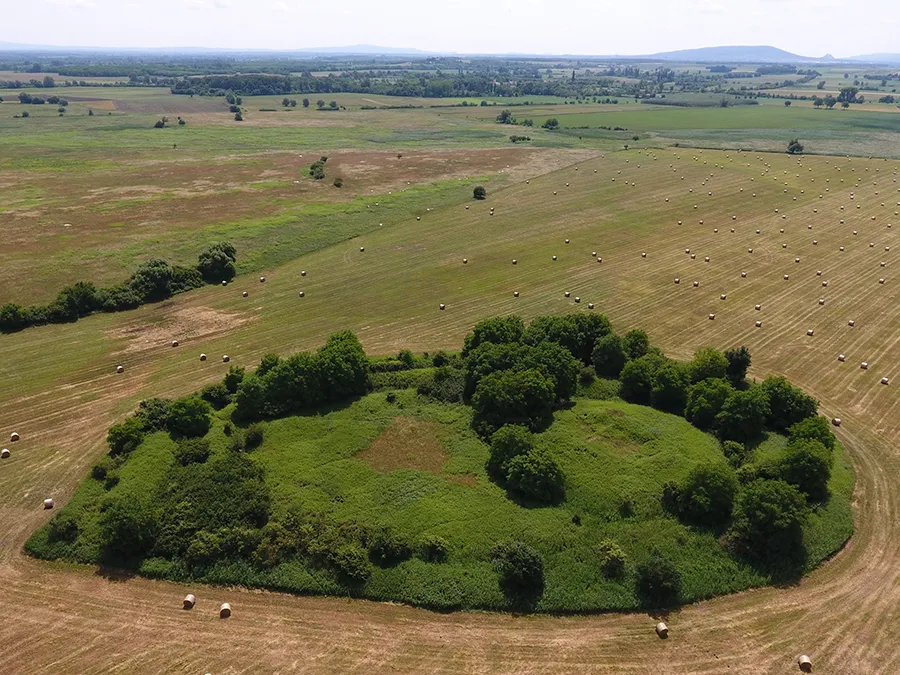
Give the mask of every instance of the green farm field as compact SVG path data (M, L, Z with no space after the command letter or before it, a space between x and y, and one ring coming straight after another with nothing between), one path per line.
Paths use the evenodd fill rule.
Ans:
M797 654L812 650L820 673L893 672L900 664L891 629L882 622L897 603L894 557L900 540L893 527L900 510L896 488L899 397L894 392L900 335L894 266L900 197L896 142L886 113L848 113L879 125L871 133L857 126L801 132L811 156L664 147L676 131L697 145L727 144L740 135L742 147L783 148L794 127L775 125L774 113L828 114L824 111L772 110L755 126L734 129L710 110L610 110L631 130L650 114L646 137L624 152L620 140L532 130L535 148L512 147L506 137L521 130L465 117L472 109L326 112L339 124L266 126L251 112L237 133L226 112L210 112L217 120L163 131L147 128L164 110L75 116L74 100L64 121L41 110L33 118L13 120L19 104L0 103L2 216L15 245L4 251L0 300L46 302L64 283L123 279L140 259L159 256L187 262L208 240L233 235L244 274L226 287L207 287L135 310L0 336L1 428L23 436L0 471L1 515L9 526L0 535L0 569L7 593L0 609L0 640L16 646L7 657L15 672L32 673L52 654L60 672L155 671L184 672L353 672L362 662L379 670L446 672L644 672L651 662L672 673L791 672ZM353 329L371 354L455 349L477 320L513 312L525 317L587 310L587 301L608 315L618 331L642 326L668 355L687 359L699 346L749 346L755 375L783 374L821 400L822 413L844 420L837 431L857 476L853 503L855 535L840 554L790 588L766 588L687 606L665 617L678 640L659 641L652 634L653 617L638 613L565 618L475 614L436 614L401 606L129 579L92 568L31 560L21 554L23 543L49 516L38 507L47 495L64 505L104 450L105 430L150 395L183 395L224 375L218 354L252 368L265 353L315 348L333 330ZM192 216L189 198L177 194L170 204L188 213L177 223L158 215L159 232L142 240L134 206L100 193L91 200L127 226L113 227L95 215L85 218L91 235L65 240L40 228L79 220L63 216L98 176L123 176L120 186L161 185L174 167L195 163L202 181L227 170L228 162L252 165L239 182L254 224L240 239L247 212L231 219L227 210ZM372 163L356 187L350 179L341 195L300 175L308 157L340 149ZM230 601L236 613L228 623L177 610L185 592L196 592L205 606ZM296 181L305 192L263 214L253 212ZM388 160L400 152L423 162L411 175L399 174ZM439 151L460 161L453 171L423 158ZM471 201L472 184L483 178L488 201ZM261 176L280 153L285 161L277 176ZM546 105L533 113L561 118L564 108ZM311 205L309 218L294 220L289 209ZM890 159L870 159L862 137ZM109 250L110 259L90 265L96 250ZM527 646L521 653L499 648L513 640ZM203 223L200 234L187 232L193 218ZM564 297L565 290L584 299L578 307ZM65 197L45 213L56 189ZM808 618L828 615L826 628ZM275 184L251 193L255 181Z

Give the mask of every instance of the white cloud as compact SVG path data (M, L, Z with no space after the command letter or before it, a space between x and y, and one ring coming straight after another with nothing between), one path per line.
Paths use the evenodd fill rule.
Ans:
M93 8L97 5L91 0L44 0L49 4L62 7L83 8Z

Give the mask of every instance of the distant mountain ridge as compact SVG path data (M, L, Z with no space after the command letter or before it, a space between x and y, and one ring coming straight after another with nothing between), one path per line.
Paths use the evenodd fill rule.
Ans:
M656 58L663 60L707 62L740 63L789 63L835 61L834 57L830 55L818 58L799 55L775 47L763 45L759 46L725 46L678 50L648 55L648 58Z

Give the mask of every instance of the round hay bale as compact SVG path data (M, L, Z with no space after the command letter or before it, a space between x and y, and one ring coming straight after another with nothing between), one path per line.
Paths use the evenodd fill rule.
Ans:
M359 252L364 252L365 250L365 249L362 245L359 250L361 251Z
M753 253L753 248L748 248L748 253Z
M513 259L512 262L513 265L516 265L517 263L517 259Z
M705 262L708 263L710 262L710 258L708 257L709 256L705 257Z
M823 287L827 287L828 285L828 281L823 281L822 284Z
M43 508L46 510L54 508L54 501L52 498L48 498L43 500Z
M810 657L806 655L802 655L798 657L798 665L800 670L807 673L812 672L812 663Z
M735 229L733 228L731 228L730 231L731 233L735 233Z
M883 261L881 261L880 264L881 267L885 267L886 265L887 264Z
M885 283L885 279L884 278L880 278L879 281L880 284L884 284Z
M870 242L869 245L870 248L875 246L874 242Z
M264 276L260 276L259 279L260 283L264 283L265 282L265 278Z
M121 365L117 365L116 368L116 373L118 373L120 374L124 372L124 367Z
M576 303L580 303L581 301L580 297L576 296L574 300L575 300Z
M591 256L593 257L597 257L597 253L596 251L592 251Z
M552 258L553 261L556 261L557 260L557 256L555 255L553 255Z
M227 355L223 355L222 357L222 361L225 363L227 363L230 361L230 357Z
M800 263L801 261L802 260L798 257L795 258L795 263Z
M840 418L833 418L832 420L832 424L837 427L839 427L841 426L841 422Z
M886 252L889 252L890 248L889 246L886 246L885 249Z
M299 297L305 297L305 292L303 291L299 291Z
M807 332L807 336L813 336L814 334L814 330L812 329L808 329Z
M196 599L195 595L191 594L187 594L183 600L183 609L188 610L192 609L196 603Z
M247 291L243 291L242 293L242 297L248 297L248 293Z
M174 348L179 346L179 342L177 340L173 340L171 344L172 347Z
M691 254L691 260L696 259L696 254Z
M848 326L850 327L854 327L855 325L855 321L853 320L849 320L848 322Z
M445 306L444 304L440 304L439 307L440 310L445 310Z
M569 239L565 239L565 244L569 244L570 242L570 240Z
M760 304L756 304L755 306L755 310L758 311L762 310L761 309L761 305Z
M588 303L588 309L590 310L594 309L594 304L592 303Z
M817 270L816 275L818 276L822 276L822 272L821 270Z
M862 362L860 367L862 368L860 369L867 370L868 368L868 363L866 362Z
M514 291L513 293L514 297L519 297L519 293L518 291Z
M205 353L201 353L200 356L200 361L205 361L207 360L207 356Z
M787 244L785 243L782 244L783 249L786 249L787 248Z
M825 305L825 299L820 298L818 302L819 305Z
M845 362L846 358L847 357L843 354L839 354L838 358L839 362Z
M789 280L789 276L790 275L786 274L782 276L784 280Z
M9 458L11 453L10 452L8 448L3 448L0 452L0 458L5 459Z
M668 632L669 630L667 626L664 622L660 622L656 624L655 630L658 636L662 639L666 639L668 636Z
M566 291L563 296L567 298L570 297L570 292Z
M889 379L887 377L883 377L881 380L881 384L886 385L890 384L889 383Z
M421 217L419 216L417 216L416 219L417 221L421 221Z
M784 229L782 227L780 230L780 233L784 234L782 233L784 233Z
M688 248L686 250L685 248L685 253L688 254L692 251Z
M714 228L714 233L718 233L718 228Z
M760 230L758 228L756 231L756 234L760 234Z
M301 270L301 276L306 276L306 272L305 270Z
M467 264L468 261L467 258L463 258L462 260L463 264Z
M223 280L222 283L222 287L227 286L228 283L227 280Z
M716 314L712 313L710 314L709 315L709 320L713 320L715 319L715 315Z
M18 441L20 437L18 433L16 432L12 432L10 436L10 442L14 442Z
M747 276L747 272L746 271L742 271L741 273L741 277L744 278L748 277Z
M732 218L732 220L736 220L736 215L733 215ZM743 189L740 190L743 191Z
M226 619L230 617L232 613L231 607L229 603L224 603L220 606L219 615L220 619Z
M675 278L674 281L675 284L680 284L680 278Z
M813 245L817 245L817 240L813 240L812 243Z
M693 284L694 287L699 287L700 283L699 281L694 281Z
M721 294L720 296L720 300L726 300L726 294Z

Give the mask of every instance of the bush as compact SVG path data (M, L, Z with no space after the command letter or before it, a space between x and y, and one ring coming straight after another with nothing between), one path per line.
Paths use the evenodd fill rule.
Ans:
M79 526L76 518L70 512L64 511L55 515L50 521L48 525L48 540L52 542L60 542L71 543L75 541L79 534Z
M836 439L830 428L828 420L820 416L814 416L795 423L788 428L788 438L791 443L802 440L815 440L819 442L830 451L835 447Z
M420 548L420 554L422 559L427 562L438 563L442 563L447 561L449 554L449 543L444 539L435 535L426 535L422 541Z
M476 186L473 190L473 198L477 200L484 200L487 194L486 189L482 186Z
M687 393L690 382L687 368L684 364L669 360L664 363L656 372L651 393L651 402L654 407L679 415L683 414L687 399Z
M778 464L778 472L780 479L795 487L806 496L809 502L824 502L829 496L828 486L833 458L830 450L817 440L807 439L800 439L789 444L784 455Z
M655 552L648 560L637 565L636 572L637 579L636 588L639 597L644 605L652 607L663 607L675 604L679 601L681 590L681 576L674 564L668 559Z
M746 377L746 373L751 364L751 355L749 350L746 346L742 346L736 349L727 350L724 355L728 363L726 371L726 376L733 386L738 387L743 383Z
M174 452L176 460L183 466L195 463L203 463L209 458L211 450L209 440L201 438L186 438L180 440L176 445Z
M226 387L223 383L213 383L203 388L200 393L200 398L207 402L216 410L220 410L228 405L231 399L231 395Z
M491 553L492 563L499 576L499 584L506 594L514 599L520 599L532 597L538 597L543 593L544 585L544 564L541 555L535 549L522 542L510 541L495 545Z
M546 504L558 503L564 496L564 480L563 475L557 463L544 449L533 449L527 453L518 455L508 462L507 484L510 489L529 499Z
M789 427L807 418L817 416L818 402L798 388L791 385L789 381L782 376L774 376L763 379L762 386L768 397L770 409L766 419L768 427L780 433L786 432Z
M228 371L223 379L223 383L229 393L232 394L236 393L245 373L244 368L231 365Z
M504 425L491 436L490 443L490 456L487 466L488 474L496 480L504 480L508 474L510 462L517 457L526 454L532 450L534 446L533 436L529 430L522 426L516 425Z
M603 539L598 546L598 561L603 574L606 578L613 579L621 578L625 573L626 558L625 553L615 541L610 539Z
M128 418L123 422L117 425L110 427L107 437L107 443L109 447L109 455L114 456L122 454L128 454L134 450L143 442L145 433L143 425L140 419L136 415Z
M325 170L324 163L320 161L315 161L310 167L309 171L312 178L317 180L321 180L325 178Z
M745 391L733 391L725 402L720 411L716 416L716 428L722 439L743 442L748 441L760 435L770 412L767 392L760 386L754 386Z
M159 259L153 259L140 265L132 275L129 281L130 287L143 303L160 301L172 295L172 284L174 276L174 270L166 261Z
M155 431L166 430L168 423L169 409L171 405L171 400L162 398L152 398L141 401L135 415L141 421L144 428L148 431Z
M629 359L634 360L646 355L650 347L650 343L648 334L644 330L636 329L628 332L623 339L623 346Z
M799 139L795 138L789 141L787 148L787 154L802 154L804 147L802 143L800 143Z
M623 339L619 335L610 334L597 339L592 354L592 362L598 375L608 378L618 378L628 360Z
M692 378L693 383L697 383L707 379L725 379L728 371L729 362L725 355L720 351L711 347L707 347L697 351L691 364Z
M620 376L620 396L628 402L644 405L649 405L651 401L657 364L653 358L646 356L628 362L622 370Z
M198 437L203 436L210 430L212 409L207 402L196 396L191 396L174 401L170 407L167 422L168 430L186 437Z
M388 528L382 528L375 532L371 539L370 552L371 556L380 566L392 566L410 558L412 554L412 547L405 538Z
M534 431L545 428L552 420L553 405L556 399L553 381L537 370L529 369L520 371L505 371L489 374L480 381L472 398L472 407L474 411L476 424L484 433L491 433L506 424L520 424Z
M0 308L0 332L7 333L14 332L23 329L29 325L29 318L26 310L17 304L11 303L7 303Z
M207 283L219 284L223 281L230 281L236 274L236 249L230 242L221 242L211 246L199 255L197 269Z
M150 549L155 541L156 531L156 524L149 510L133 497L124 496L105 504L99 520L99 540L104 557L119 563L131 561L143 557Z
M802 545L802 525L808 514L804 495L793 486L781 480L757 479L747 484L739 494L735 504L733 525L731 531L732 536L745 555L761 559L775 559L792 556L794 551Z
M244 436L244 445L247 450L251 450L257 448L262 444L264 436L264 431L262 425L254 423L249 425Z
M333 182L333 185L338 188L342 188L343 186L343 179L340 177L336 177Z
M747 451L744 445L736 441L727 440L722 443L722 450L725 457L729 463L733 468L738 468L746 462Z
M372 570L365 550L356 544L345 544L337 549L329 558L338 575L346 582L355 585L365 583L371 575Z
M222 546L222 541L218 534L202 530L196 533L192 538L184 554L184 560L190 567L197 568L203 568L213 564L222 559L223 555Z
M697 383L688 389L687 401L684 414L685 418L699 429L706 430L713 428L717 416L728 398L734 390L727 381L720 379L708 379Z
M688 475L679 489L678 510L681 516L689 521L704 525L713 526L722 524L730 519L738 486L736 475L731 468L723 464L707 464L696 466Z

